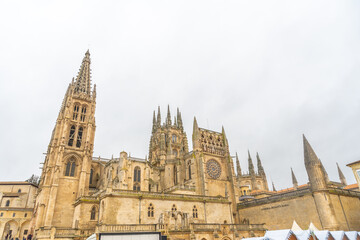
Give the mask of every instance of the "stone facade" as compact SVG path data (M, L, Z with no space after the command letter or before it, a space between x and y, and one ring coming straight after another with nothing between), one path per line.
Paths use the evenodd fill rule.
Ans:
M306 144L306 164L311 184L305 195L295 195L287 200L289 206L301 206L309 209L309 214L301 210L287 212L289 216L284 218L280 209L272 211L273 201L283 199L281 193L269 191L265 171L257 153L257 172L249 152L248 154L249 172L242 172L239 159L236 153L236 171L229 150L229 145L224 128L217 132L199 127L194 117L192 139L193 145L190 151L183 126L181 113L178 109L173 120L168 106L164 123L161 119L160 107L153 115L153 122L149 146L149 155L144 159L132 157L125 151L110 159L93 156L95 129L96 85L92 87L90 79L90 53L86 52L77 77L70 83L64 98L48 148L36 197L31 226L37 239L83 239L93 233L110 232L158 231L172 239L238 239L264 235L264 222L268 228L287 226L293 214L297 212L305 218L315 216L313 223L324 222L322 229L337 228L343 224L334 219L341 213L334 197L339 196L345 209L350 208L353 195L349 196L328 191L328 185L323 167L310 146ZM357 222L356 213L346 218L352 227ZM270 211L262 217L261 204L269 204ZM344 187L342 183L335 186L340 188ZM301 190L296 184L296 192Z
M15 239L16 238L22 239L28 235L31 231L30 226L30 222L33 214L35 197L37 190L37 186L31 183L25 182L0 182L0 233L1 239L5 239L8 235Z

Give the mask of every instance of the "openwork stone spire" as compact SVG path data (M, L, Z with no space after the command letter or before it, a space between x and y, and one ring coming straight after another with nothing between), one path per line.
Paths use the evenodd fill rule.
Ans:
M74 91L80 93L84 93L90 96L91 92L91 80L90 76L91 74L90 63L91 63L89 50L85 53L85 57L84 57L78 74L75 81L75 86Z

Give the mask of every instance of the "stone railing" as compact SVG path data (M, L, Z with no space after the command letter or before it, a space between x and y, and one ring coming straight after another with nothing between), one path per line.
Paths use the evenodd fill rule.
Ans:
M104 224L99 226L99 232L108 232L112 233L121 232L152 232L157 231L157 224L124 224L108 225Z
M264 224L206 224L198 223L194 223L190 225L192 225L192 229L195 231L221 231L221 229L225 227L229 228L230 231L247 231L254 230L261 231L265 231Z
M36 238L38 239L42 239L59 238L86 238L95 232L95 229L85 229L65 228L58 228L52 227L54 228L48 228L46 229L42 228L36 231Z
M348 196L360 197L360 192L358 191L349 190L345 189L329 187L329 189L328 187L330 193L334 193L343 195Z
M174 231L179 231L214 232L221 231L224 227L232 231L248 231L252 230L261 231L265 231L264 224L216 224L208 223L210 224L196 223L192 223L188 227L181 229L168 229L166 224L124 224L108 225L104 224L99 226L98 229L100 233L110 233L133 232L153 232Z
M154 192L142 191L125 190L119 189L112 189L113 196L117 196L114 193L121 195L136 196L140 197L159 198L163 199L167 198L174 199L187 199L191 200L204 202L205 201L226 202L229 200L225 197L215 196L194 195L183 194L169 193Z
M195 187L194 186L184 185L176 185L174 186L173 186L164 190L164 192L170 192L176 190L184 190L195 191Z
M300 189L283 193L278 194L271 196L257 199L253 199L248 201L245 201L238 203L238 209L245 208L251 206L259 205L267 203L275 202L279 200L281 200L285 198L290 199L288 198L293 198L305 195L311 193L311 192L310 188L302 188L304 189Z

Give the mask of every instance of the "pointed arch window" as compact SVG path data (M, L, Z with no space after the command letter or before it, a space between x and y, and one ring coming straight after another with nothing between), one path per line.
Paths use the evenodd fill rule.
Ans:
M189 160L187 164L188 166L188 178L190 181L191 177L191 160Z
M93 181L93 169L91 168L90 172L90 176L89 183L91 185Z
M77 120L79 111L79 105L75 105L74 107L73 116L73 120Z
M90 220L95 220L96 216L96 208L94 205L91 210L90 216Z
M172 135L172 143L176 143L177 139L177 137L174 133L174 135Z
M139 182L140 184L141 180L141 171L140 167L136 166L138 167L135 167L134 172L134 182Z
M7 200L6 203L6 205L4 206L9 207L10 205L10 200Z
M198 211L196 206L194 204L193 211L193 218L197 219L198 217Z
M73 177L75 174L75 172L76 164L74 159L72 159L68 161L66 165L65 174L65 176L69 176Z
M77 140L76 145L76 147L80 148L81 146L82 137L83 133L83 127L80 127L78 130Z
M173 154L176 158L178 155L178 151L177 150L173 150Z
M69 135L68 146L73 146L73 145L75 134L76 127L74 125L72 126L71 127Z
M148 209L148 217L154 217L154 208L152 203L150 203Z
M174 211L172 212L177 211L177 208L175 204L174 203L171 209L171 211Z
M81 112L80 120L83 122L85 121L87 107L85 106L83 106Z
M135 167L134 171L133 180L134 184L133 182L133 190L136 191L140 191L141 175L141 171L140 167L136 166L138 167Z

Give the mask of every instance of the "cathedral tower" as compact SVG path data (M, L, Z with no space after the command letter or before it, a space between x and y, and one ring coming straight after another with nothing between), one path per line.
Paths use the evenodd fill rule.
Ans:
M155 110L153 114L153 125L149 148L149 163L152 168L154 173L152 176L150 190L153 191L160 191L168 189L176 185L184 182L186 178L186 165L184 156L188 153L188 143L186 134L184 130L180 111L177 108L177 114L172 123L171 117L170 107L168 106L165 122L162 125L161 120L160 106L158 109L157 116L155 119Z
M36 216L35 229L55 227L74 227L73 217L74 213L74 203L77 198L87 194L89 186L89 180L94 141L95 127L96 85L92 90L91 87L90 54L88 50L84 57L78 74L75 80L70 83L67 90L53 131L43 167L39 189L40 190L36 199Z

